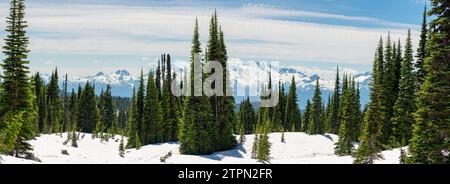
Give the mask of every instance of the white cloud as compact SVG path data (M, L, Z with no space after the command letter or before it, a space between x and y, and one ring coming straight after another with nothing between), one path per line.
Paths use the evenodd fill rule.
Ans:
M96 5L55 5L31 3L27 6L27 19L30 25L29 29L32 34L30 47L33 52L60 53L119 54L150 55L158 55L162 53L170 53L177 56L189 56L190 48L190 42L195 16L199 19L201 38L205 47L212 8L149 7L139 7ZM381 34L386 34L390 27L392 37L404 39L406 30L400 29L410 25L383 21L365 17L359 17L284 9L274 7L249 4L240 8L232 8L218 9L219 19L225 33L230 57L251 58L274 60L333 62L352 64L370 64L377 41ZM288 16L313 17L354 21L363 21L386 26L387 28L374 29L300 22L270 19L271 16L284 17ZM0 27L5 27L4 21L8 8L7 4L3 3L0 7ZM418 32L413 30L414 42L418 37Z

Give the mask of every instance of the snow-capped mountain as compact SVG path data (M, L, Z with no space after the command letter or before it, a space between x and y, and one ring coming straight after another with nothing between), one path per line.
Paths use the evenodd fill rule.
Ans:
M273 86L277 86L279 81L284 84L287 92L293 76L295 78L300 106L303 107L306 103L307 99L311 99L313 95L316 80L318 77L324 101L328 100L328 95L334 90L334 80L327 80L315 74L310 76L299 70L293 67L279 66L272 66L268 63L264 62L240 62L232 60L229 64L230 79L233 84L234 93L237 94L236 101L239 102L244 99L248 93L252 100L256 101L260 98L256 96L262 87L266 85L271 74ZM88 82L95 84L96 92L100 93L109 83L112 87L112 92L114 96L121 96L130 97L134 86L138 85L138 77L132 76L127 70L121 69L111 73L98 72L96 75L83 77L77 76L68 76L68 83L69 93L72 88L76 91L79 85L83 86ZM361 91L361 102L363 105L368 102L369 87L368 85L371 78L371 74L367 72L362 74L355 75L355 80L360 83ZM44 81L48 82L51 76L47 74L43 74ZM64 79L61 75L59 79L60 86L62 86ZM143 79L147 79L146 75Z

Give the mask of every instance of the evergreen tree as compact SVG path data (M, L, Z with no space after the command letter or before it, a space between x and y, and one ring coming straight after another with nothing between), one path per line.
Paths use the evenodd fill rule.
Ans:
M285 110L284 127L288 128L292 127L296 128L293 131L302 129L301 124L301 115L297 101L298 100L296 90L296 85L294 76L293 75L291 82L287 99L286 104Z
M423 14L423 18L422 22L420 38L419 46L417 49L417 54L416 56L417 60L415 63L415 68L416 70L415 75L417 84L416 85L417 89L420 89L425 79L425 72L424 63L425 59L427 56L427 43L428 39L427 34L428 34L427 23L427 16L426 14L427 10L426 6L425 6Z
M239 112L238 113L237 122L238 120L238 127L241 127L242 125L244 132L244 134L249 134L253 133L253 128L255 127L256 123L256 117L255 113L254 108L250 101L250 100L249 96L246 100L241 103Z
M265 120L266 121L258 126L260 126L259 130L260 132L259 137L260 135L259 140L257 143L257 153L256 157L259 162L265 163L269 163L271 158L270 157L270 151L271 143L269 142L269 138L268 134L271 132L270 128L270 124L269 109L265 109L264 116L266 116Z
M341 119L339 117L340 103L341 94L340 89L340 84L339 67L337 67L334 92L333 92L331 104L330 117L331 133L338 133L339 128L340 124L339 120Z
M59 132L61 131L62 117L62 105L60 97L60 92L58 82L58 73L56 68L55 70L51 76L47 91L47 128L46 132L49 133L54 133Z
M360 145L353 156L355 158L354 163L363 164L372 164L374 160L378 159L382 157L379 153L381 150L381 145L380 136L381 128L380 124L383 123L383 115L381 103L382 103L381 98L383 87L383 77L382 77L384 69L383 50L383 42L381 37L375 56L373 67L373 76L370 86L371 84L370 102L365 113L363 133L362 132Z
M424 63L425 75L424 82L418 94L418 100L417 105L418 109L415 114L416 121L410 147L412 158L410 159L412 163L450 163L449 149L450 145L449 137L450 133L450 125L449 121L450 107L449 101L450 101L450 69L450 58L449 54L450 46L449 42L450 38L450 5L447 0L431 0L432 8L428 15L437 17L430 22L430 35L428 45L429 54L426 58Z
M335 153L341 156L349 155L352 153L354 137L353 135L355 132L354 128L355 118L355 110L356 112L355 106L353 93L353 89L351 88L349 80L345 76L343 86L341 106L342 110L341 111L340 122L341 122L339 130L339 139L336 144Z
M229 80L227 60L228 60L225 42L223 33L219 27L219 25L217 17L217 13L215 12L211 19L210 31L209 36L208 45L207 62L212 61L216 61L220 62L223 68L223 81L221 81L223 85L222 89L224 90L223 96L214 95L210 99L211 106L213 110L214 120L215 118L216 134L216 139L214 147L216 151L222 150L226 150L235 146L236 140L233 134L233 125L235 124L234 109L234 97L230 96L231 88L231 83ZM215 88L215 84L214 82L212 88Z
M397 78L397 66L395 57L392 51L397 49L392 49L390 35L388 35L387 41L385 49L385 65L383 75L383 92L381 96L382 98L382 102L380 105L384 106L382 112L383 120L381 126L381 140L383 145L387 145L389 143L389 139L392 133L392 124L391 119L393 116L393 112L394 105L398 95L398 84L399 78Z
M144 116L142 138L142 143L145 145L150 144L159 143L163 141L162 128L162 123L163 123L160 103L158 100L158 93L154 78L154 75L151 71L149 74L147 88L147 93L144 100Z
M124 139L123 137L122 137L120 141L119 148L119 156L123 158L125 155Z
M36 95L37 112L38 132L44 132L44 128L46 123L46 99L46 90L44 82L42 78L41 77L39 72L37 72L33 78L34 83L35 97Z
M397 100L394 107L394 117L392 118L393 126L393 134L391 138L391 146L395 147L400 146L404 146L408 144L412 136L412 126L414 122L414 118L412 113L416 111L414 99L415 99L415 80L413 70L413 55L411 39L411 33L412 32L408 31L408 36L406 42L404 59L403 59L401 71L401 75L399 87L400 89Z
M211 109L211 106L208 97L203 95L199 96L195 96L194 91L202 91L203 86L195 86L193 81L198 80L204 81L203 80L202 72L194 72L194 62L199 62L194 59L195 54L201 54L201 49L198 30L198 22L196 19L192 43L190 73L190 80L189 85L191 85L191 90L184 103L182 122L180 126L179 135L180 149L180 153L185 154L209 154L214 152L215 129L213 129L214 119ZM195 87L201 88L196 90Z
M324 132L324 125L323 108L321 95L320 88L319 79L317 79L316 82L315 90L313 100L311 107L310 121L308 129L308 134L323 134Z
M162 128L164 129L163 136L163 140L166 141L177 141L178 139L178 127L177 104L176 100L171 91L171 86L173 78L172 77L171 63L171 59L170 55L167 55L165 60L166 62L165 67L166 71L164 71L166 74L164 78L163 84L162 99L162 110L163 114L164 124Z
M134 125L136 129L135 128L135 133L138 135L140 135L142 131L143 120L144 112L144 93L145 93L144 89L145 89L144 83L144 79L143 70L141 69L140 79L138 89L136 95L136 113Z
M68 117L68 131L76 131L77 129L77 127L76 122L77 122L76 118L77 118L76 114L78 110L78 107L77 96L75 93L74 89L72 89L71 95L70 95L68 103L68 112L69 110Z
M303 131L306 132L307 132L309 127L311 114L311 103L309 99L308 99L306 104L305 111L303 117L304 117L303 120Z
M128 127L127 130L128 139L127 143L126 148L135 148L136 142L139 137L135 135L137 135L138 117L137 110L136 95L136 91L134 87L133 89L133 93L131 103L131 108Z
M108 132L108 130L112 129L114 124L116 120L115 118L116 116L115 109L112 96L111 87L110 85L107 85L106 91L101 94L99 102L100 120L100 128L98 131L102 133Z
M99 121L99 113L96 102L95 90L93 86L88 82L87 82L78 101L77 122L78 127L82 132L89 133L93 133L96 126Z
M32 158L33 156L31 152L32 148L28 141L34 138L36 132L35 127L35 118L36 114L33 105L35 99L29 77L28 78L29 70L28 66L29 62L27 58L29 52L28 47L29 40L26 33L27 23L25 20L25 5L24 0L11 0L9 16L7 18L7 25L6 30L7 34L3 48L4 58L3 62L1 66L3 70L1 89L0 104L0 131L8 127L8 116L12 117L16 117L16 125L20 127L18 134L14 142L13 146L8 152L12 155L19 157Z
M62 96L63 100L62 105L63 110L62 121L62 130L63 132L67 131L68 117L68 93L67 89L68 77L66 73L63 85L63 92Z

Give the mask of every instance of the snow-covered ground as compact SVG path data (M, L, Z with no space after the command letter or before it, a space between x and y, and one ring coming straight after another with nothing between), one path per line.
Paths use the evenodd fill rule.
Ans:
M92 139L91 134L86 134L78 143L78 148L74 148L69 145L62 145L66 138L67 134L59 135L53 134L51 135L42 135L35 140L30 141L34 148L34 155L43 162L38 162L0 155L0 163L7 164L37 164L41 163L46 164L157 164L161 163L159 159L170 151L174 154L166 160L166 164L250 164L259 163L255 160L251 159L251 151L254 135L247 135L244 143L237 146L236 149L215 153L211 155L199 156L180 155L178 143L167 143L143 146L140 150L132 149L126 150L125 157L123 158L119 156L119 151L120 137L116 135L115 139L111 139L107 142L101 142L98 138ZM281 143L281 133L270 134L272 164L351 164L353 160L350 156L340 157L334 154L334 145L338 138L336 135L309 135L302 133L285 133L285 137L286 143ZM395 149L383 152L384 160L380 160L375 163L381 164L399 164L400 149ZM62 150L67 150L69 155L61 154Z

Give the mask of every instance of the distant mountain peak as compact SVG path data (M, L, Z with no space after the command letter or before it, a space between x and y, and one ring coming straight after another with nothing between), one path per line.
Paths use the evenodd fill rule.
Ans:
M130 74L127 70L123 69L119 69L121 70L117 70L115 73L115 74L120 75L130 75Z

